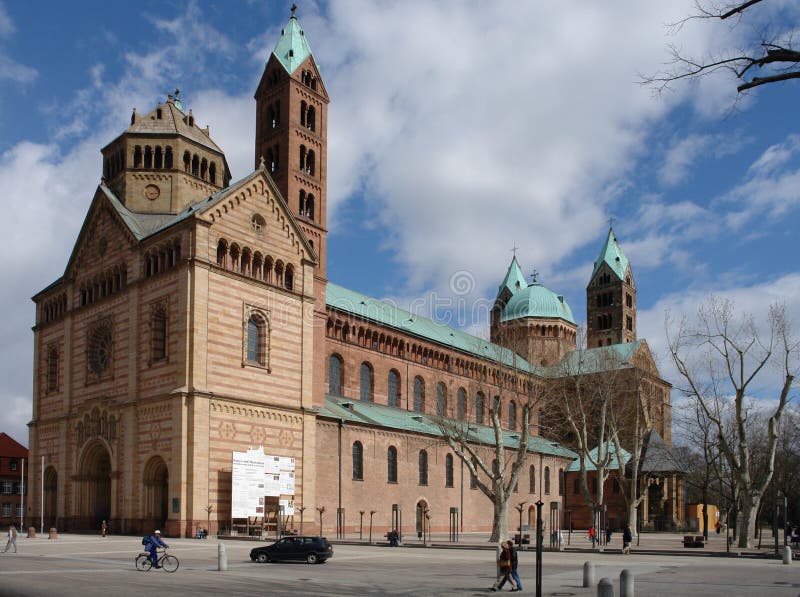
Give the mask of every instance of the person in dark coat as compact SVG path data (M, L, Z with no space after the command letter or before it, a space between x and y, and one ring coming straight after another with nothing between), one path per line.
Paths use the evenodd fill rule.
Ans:
M632 534L631 529L629 524L626 524L623 533L623 551L622 549L623 554L630 554L631 545L632 541Z
M518 574L518 555L516 550L512 541L508 540L507 544L510 554L511 567L510 578L506 576L497 588L501 590L507 579L516 583L516 588L512 588L512 591L522 591L520 576Z

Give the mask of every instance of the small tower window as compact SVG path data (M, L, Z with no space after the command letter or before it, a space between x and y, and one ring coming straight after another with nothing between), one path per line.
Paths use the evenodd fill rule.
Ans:
M212 184L216 184L216 166L214 162L211 162L209 166L209 180Z
M152 167L152 148L149 146L145 146L144 155L144 168L148 169Z
M315 129L315 109L313 106L309 106L306 115L306 120L305 125L309 130L314 131Z
M185 151L183 158L184 171L188 173L190 172L191 162L191 156L189 152Z
M161 146L155 146L154 163L154 167L157 169L161 169L163 166L163 157L162 150Z
M141 168L142 164L142 151L141 146L136 145L134 151L134 168Z
M191 167L191 171L192 175L197 176L199 175L199 158L197 154L195 154L192 158Z

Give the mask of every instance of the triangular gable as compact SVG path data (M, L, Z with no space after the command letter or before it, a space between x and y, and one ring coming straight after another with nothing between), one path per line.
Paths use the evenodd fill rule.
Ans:
M107 188L101 184L97 188L66 266L64 277L69 278L74 269L81 260L93 237L94 231L101 217L109 217L116 224L121 236L125 237L131 246L135 245L141 237L141 233L138 229L134 219L123 217L124 208Z
M255 194L261 194L269 201L274 201L274 206L278 213L278 221L280 226L284 228L290 241L297 249L299 253L304 253L307 261L316 264L318 260L316 253L309 243L305 235L274 182L263 164L251 174L212 196L204 203L195 204L191 207L195 209L198 216L205 218L212 222L220 220L242 203L246 203Z
M322 96L327 101L329 98L318 67L312 54L307 59L300 64L297 70L294 71L293 78L299 80L301 77L302 70L310 70L316 79L317 86L317 90L309 90L313 93L315 92Z

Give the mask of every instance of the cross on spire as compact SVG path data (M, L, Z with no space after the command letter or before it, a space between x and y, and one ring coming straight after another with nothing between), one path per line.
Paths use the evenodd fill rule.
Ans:
M611 217L608 218L609 226L610 229L613 228L613 223L615 219L612 215Z
M291 7L291 18L296 18L295 11L296 13L297 8L296 4L293 3Z
M534 267L534 269L531 275L532 281L533 283L537 283L537 279L539 275L539 273Z
M514 242L514 244L511 249L510 249L513 254L514 258L516 257L516 252L519 248L516 244L516 242Z

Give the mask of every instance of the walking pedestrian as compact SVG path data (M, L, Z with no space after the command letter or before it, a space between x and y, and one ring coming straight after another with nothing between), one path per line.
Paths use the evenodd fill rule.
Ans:
M497 591L503 582L507 580L511 583L512 591L516 590L517 586L513 578L510 577L511 571L511 555L508 546L508 542L502 541L498 544L496 553L497 573L497 577L495 582L490 589L492 592Z
M588 537L592 544L592 548L595 548L596 533L595 529L593 525L591 525L588 531Z
M101 524L101 537L106 537L107 535L107 524L106 520L103 520Z
M8 551L9 547L13 545L14 553L17 553L17 544L16 546L17 531L15 525L11 524L8 531L8 539L5 547L2 552L5 553Z
M607 526L605 531L606 535L606 545L609 545L611 542L612 534L612 530Z
M623 551L622 549L623 554L629 555L631 547L632 539L632 534L631 529L629 524L626 524L623 533Z
M507 579L516 583L516 588L512 588L512 591L522 591L521 581L518 572L518 555L513 543L510 539L507 544L510 553L511 561L511 568L510 577L506 576L497 588L501 590Z

